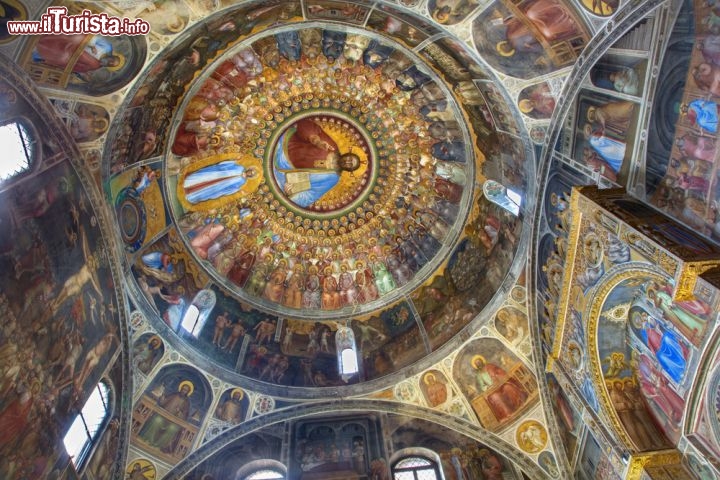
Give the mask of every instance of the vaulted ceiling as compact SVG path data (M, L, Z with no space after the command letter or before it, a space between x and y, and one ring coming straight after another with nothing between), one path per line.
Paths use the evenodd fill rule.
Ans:
M576 330L577 366L558 359L554 338L561 283L569 196L572 185L618 186L716 241L715 207L716 61L715 7L704 3L537 0L492 2L423 0L400 2L120 0L68 4L69 13L91 12L148 20L152 32L137 36L9 36L0 31L2 124L20 122L33 138L34 160L29 170L0 185L2 233L2 305L10 319L2 335L3 376L0 421L11 433L0 447L12 460L2 473L17 479L24 468L41 476L54 471L74 479L58 440L101 377L114 387L113 420L80 473L89 480L124 474L141 464L145 478L244 478L249 465L282 466L291 478L379 478L401 452L435 451L447 478L527 478L626 476L628 455L644 450L624 442L597 404L606 382L589 374L590 358L626 348L626 328L607 327L608 342L595 351ZM668 443L656 446L677 448L695 472L712 472L717 447L690 420L715 386L715 311L703 311L709 326L689 342L682 374L662 398L686 397L677 418L650 402L649 411ZM48 4L2 0L3 19L38 19ZM362 464L350 450L359 438L364 449ZM335 460L307 460L318 447ZM55 425L47 436L36 433L43 422Z

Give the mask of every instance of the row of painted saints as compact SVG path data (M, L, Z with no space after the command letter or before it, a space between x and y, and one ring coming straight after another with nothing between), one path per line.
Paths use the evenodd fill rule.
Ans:
M268 48L268 37L239 52L220 65L189 102L171 150L189 158L180 162L177 178L177 199L187 212L179 223L196 255L212 263L218 272L250 295L292 308L333 310L372 302L411 281L416 273L432 260L456 221L469 171L462 134L445 91L401 52L363 36L323 30L309 29L272 36L270 46L285 59L270 66L256 52ZM254 156L211 152L252 145ZM253 79L274 78L274 97ZM356 61L337 69L333 60L341 56ZM246 115L243 120L232 119L240 112Z
M720 92L715 85L720 75L718 47L720 46L720 36L714 34L699 38L693 53L691 63L692 67L688 75L692 80L686 89L686 102L681 105L680 116L677 126L672 154L665 176L657 187L652 198L655 204L706 234L717 238L719 231L716 203L719 197L717 182L712 176L713 167L717 161L716 150L718 111L717 98Z
M211 415L214 423L232 425L240 423L249 417L250 400L242 389L232 388L222 393L214 410L210 411L212 396L209 384L197 371L187 365L169 365L162 368L145 391L133 411L132 436L140 447L164 460L175 461L181 459L191 450L202 425ZM455 367L456 380L468 383L466 394L483 425L493 431L507 424L534 402L537 396L536 383L527 369L516 357L499 347L496 341L482 340L466 349L460 362L468 361L469 366L458 362ZM431 370L422 376L420 382L427 401L431 407L441 407L455 395L444 374L437 370ZM529 449L542 450L543 446L534 446L538 440L527 434L522 439ZM491 357L486 358L477 353L477 348L486 348Z

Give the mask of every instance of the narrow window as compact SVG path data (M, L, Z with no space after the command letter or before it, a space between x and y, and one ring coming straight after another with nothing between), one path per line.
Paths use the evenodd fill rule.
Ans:
M23 123L16 121L0 126L0 147L3 152L3 160L0 164L0 182L23 173L29 170L35 153L35 141L28 129Z
M190 306L183 317L181 324L182 328L191 334L196 337L199 332L198 325L198 320L200 313L198 307L194 305L190 305Z
M342 350L341 356L342 374L354 374L358 372L358 368L357 355L354 349L350 348L345 348L347 349Z
M483 185L483 193L487 199L506 210L515 216L519 215L520 206L522 201L522 196L514 191L493 180L487 180Z
M338 355L338 365L341 376L346 380L353 375L358 373L359 369L354 334L353 330L349 327L339 327L335 335L336 351Z
M98 433L109 418L109 389L106 383L100 382L94 390L83 407L81 411L74 420L69 430L64 437L64 443L66 450L78 472L81 468L83 463L92 449L93 444L97 441Z
M205 325L206 321L216 302L216 296L214 292L210 290L201 290L195 297L192 303L185 313L181 322L182 329L191 334L193 337L197 338Z

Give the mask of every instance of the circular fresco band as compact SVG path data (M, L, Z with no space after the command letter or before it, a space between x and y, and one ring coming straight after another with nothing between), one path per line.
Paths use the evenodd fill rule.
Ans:
M473 182L457 180L473 178L474 168L466 141L448 141L447 124L464 131L464 123L454 99L432 67L400 45L359 30L333 31L310 25L262 33L221 56L191 90L180 110L182 116L171 140L171 151L182 159L172 172L166 162L167 177L175 178L175 202L171 209L186 244L202 259L208 273L244 301L285 316L344 317L377 308L416 288L443 262L457 240L473 194ZM333 50L333 40L341 36L365 49L341 56ZM442 118L444 135L436 134ZM430 108L425 101L429 96L436 100Z

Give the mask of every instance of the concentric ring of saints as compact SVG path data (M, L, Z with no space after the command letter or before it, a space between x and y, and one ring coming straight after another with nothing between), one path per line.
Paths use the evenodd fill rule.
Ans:
M264 310L292 316L338 317L373 310L421 285L442 262L462 230L461 224L471 204L473 171L464 139L470 138L452 95L432 69L400 45L359 30L339 32L311 26L290 31L264 32L223 55L190 91L173 137L165 169L169 193L175 196L172 213L187 244L211 275L242 299ZM449 141L448 129L465 133ZM345 51L338 47L338 39L345 39Z

